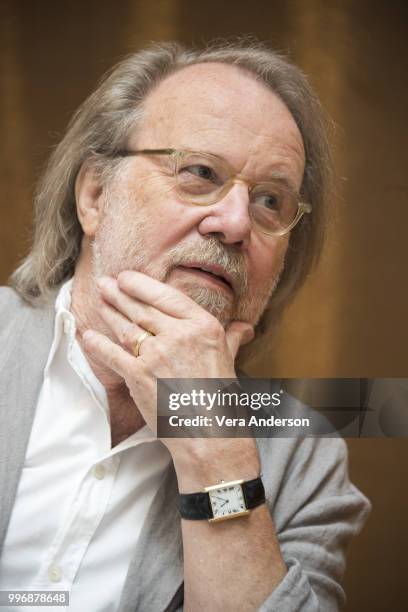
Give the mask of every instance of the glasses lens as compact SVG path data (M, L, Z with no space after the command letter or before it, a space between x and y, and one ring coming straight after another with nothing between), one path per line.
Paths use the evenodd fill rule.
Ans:
M177 187L181 196L185 199L192 202L204 204L213 202L225 183L228 179L228 174L221 164L216 160L201 154L193 153L185 155L178 160L176 168Z
M290 226L293 222L297 214L298 208L298 204L297 197L292 193L284 189L279 184L270 183L257 186L251 193L251 212L253 220L259 227L268 233L280 233Z

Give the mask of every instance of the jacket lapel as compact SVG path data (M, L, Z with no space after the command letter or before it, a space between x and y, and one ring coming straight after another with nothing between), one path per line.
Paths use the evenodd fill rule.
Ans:
M10 303L6 311L6 317L9 321L0 335L0 340L3 350L0 356L0 492L1 496L0 515L0 551L1 551L9 522L25 457L28 442L41 385L43 372L48 355L53 333L54 306L53 300L47 308L33 308L25 305L10 291Z
M43 377L43 373L52 341L55 312L53 298L46 308L34 308L23 304L14 292L8 291L8 303L2 314L7 322L0 334L1 351L0 356L0 552L3 545L17 491ZM120 603L119 612L176 610L183 598L183 569L181 529L178 508L178 491L176 474L172 463L164 475L162 483L153 501L140 536L127 576Z

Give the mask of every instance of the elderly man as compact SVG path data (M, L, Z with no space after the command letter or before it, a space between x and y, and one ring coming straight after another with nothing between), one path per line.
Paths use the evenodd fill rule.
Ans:
M156 413L156 378L236 378L235 362L240 347L261 332L267 307L278 312L302 282L321 245L328 157L319 106L302 73L285 59L259 45L231 44L198 51L167 43L133 55L117 66L77 112L64 138L55 151L37 195L35 236L32 250L1 294L1 424L2 547L0 589L69 590L72 611L255 610L337 610L345 598L341 585L346 543L363 526L369 503L348 480L346 446L341 439L158 439L154 436ZM204 488L242 480L237 494L245 512L218 524Z

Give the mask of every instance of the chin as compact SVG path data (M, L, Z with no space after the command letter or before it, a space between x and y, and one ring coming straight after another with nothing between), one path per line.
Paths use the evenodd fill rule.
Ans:
M203 286L183 280L176 279L168 284L181 291L209 313L219 320L221 324L225 327L233 320L234 310L234 300L221 291L215 291Z

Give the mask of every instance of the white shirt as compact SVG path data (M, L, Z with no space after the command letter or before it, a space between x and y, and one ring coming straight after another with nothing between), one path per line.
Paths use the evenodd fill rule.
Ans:
M54 336L45 371L21 477L0 562L0 590L70 590L70 612L112 612L117 609L130 562L149 508L170 460L170 454L146 425L112 449L108 402L104 387L94 375L75 337L75 320L70 310L72 279L62 286L57 298ZM26 606L21 608L22 612L40 609ZM54 607L58 611L68 608Z

